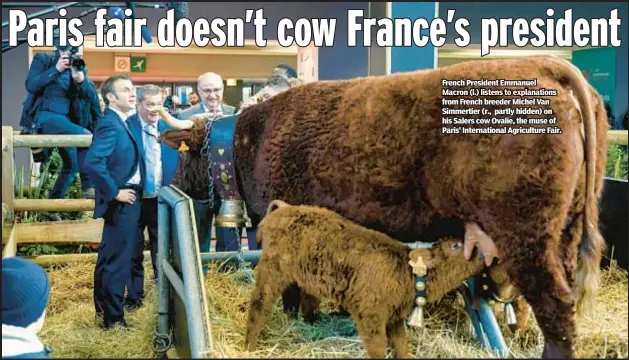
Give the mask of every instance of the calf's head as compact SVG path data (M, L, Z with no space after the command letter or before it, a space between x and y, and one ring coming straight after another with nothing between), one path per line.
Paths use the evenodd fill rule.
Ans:
M465 257L463 251L463 242L461 239L449 238L443 238L437 242L433 248L429 249L417 249L410 252L409 257L415 262L420 255L427 269L426 280L426 293L428 302L433 302L438 300L446 294L459 286L467 279L482 270L485 266L483 260L477 256L468 261Z

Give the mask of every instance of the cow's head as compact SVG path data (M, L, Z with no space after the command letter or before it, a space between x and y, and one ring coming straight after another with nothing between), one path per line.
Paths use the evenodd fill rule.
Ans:
M164 120L173 130L168 130L161 134L160 141L175 149L195 152L199 152L204 144L205 136L205 131L208 119L209 119L208 115L201 116L197 116L184 120L177 119L169 113L163 108L160 109L160 114Z
M220 116L220 114L208 113L194 116L186 120L181 120L177 119L168 113L165 109L161 109L160 112L163 118L172 129L163 133L160 138L162 142L175 149L184 149L193 152L200 151L205 142L206 136L206 128L208 120ZM290 89L304 84L303 80L292 78L287 81L276 83L270 83L249 99L241 104L239 113L245 109L262 103Z

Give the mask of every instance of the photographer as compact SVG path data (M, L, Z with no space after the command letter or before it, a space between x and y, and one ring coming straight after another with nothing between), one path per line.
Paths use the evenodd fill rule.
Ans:
M20 125L24 128L23 132L38 134L70 134L74 135L89 134L95 122L102 114L96 89L94 85L87 78L87 69L82 58L82 47L74 48L70 46L61 47L56 39L55 45L57 49L54 53L39 53L34 56L26 80L26 88L28 92L28 96L25 102ZM77 172L80 172L82 189L84 198L94 198L94 188L87 175L83 170L83 161L88 148L75 148L61 147L58 151L63 161L63 168L49 196L52 199L64 198L68 189L75 179Z

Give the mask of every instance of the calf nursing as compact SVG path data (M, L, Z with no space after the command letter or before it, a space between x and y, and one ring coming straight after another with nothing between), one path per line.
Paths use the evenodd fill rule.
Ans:
M264 325L276 299L291 285L297 285L303 292L302 310L307 317L315 310L320 299L331 299L342 305L349 313L355 324L369 357L385 358L388 343L392 347L396 358L408 357L405 324L411 313L415 302L415 279L408 261L421 255L427 267L426 286L427 301L434 301L459 285L467 278L480 271L485 265L479 256L469 261L464 258L462 241L450 240L442 241L434 250L414 250L384 234L360 226L327 209L309 206L291 206L274 200L269 207L269 212L260 224L258 230L258 242L264 243L264 250L256 270L256 286L252 293L247 327L246 346L249 351L254 351L260 331Z

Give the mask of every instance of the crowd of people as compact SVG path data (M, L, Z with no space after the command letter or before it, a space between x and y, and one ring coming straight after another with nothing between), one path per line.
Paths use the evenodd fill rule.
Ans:
M157 199L160 189L170 184L178 166L179 152L159 142L160 134L169 128L157 110L176 100L157 85L134 86L132 78L125 74L116 74L105 80L99 89L89 80L87 66L77 67L73 59L82 58L82 48L58 47L54 53L39 53L35 55L26 78L27 95L20 122L24 134L92 134L92 144L87 148L58 148L63 167L49 196L52 200L64 198L70 185L80 176L83 197L95 200L94 218L103 218L104 224L94 275L94 303L96 316L105 331L117 325L129 329L124 314L143 306L144 292L143 252L145 245L144 231L148 232L153 272L157 278ZM50 287L45 270L31 261L14 257L2 260L2 345L2 357L49 357L49 349L39 341L37 334L43 326ZM223 102L224 84L222 77L212 71L198 76L196 91L188 95L191 106L173 114L180 119L234 115L246 107L262 102L279 93L302 83L292 67L282 64L276 67L262 90L236 108ZM227 228L216 228L216 251L237 251L241 244ZM209 252L211 241L211 224L206 233L199 237L201 252ZM211 223L219 208L195 207L195 211L209 214ZM35 161L45 161L46 149L33 150ZM255 229L250 229L254 240L250 244L255 244Z

